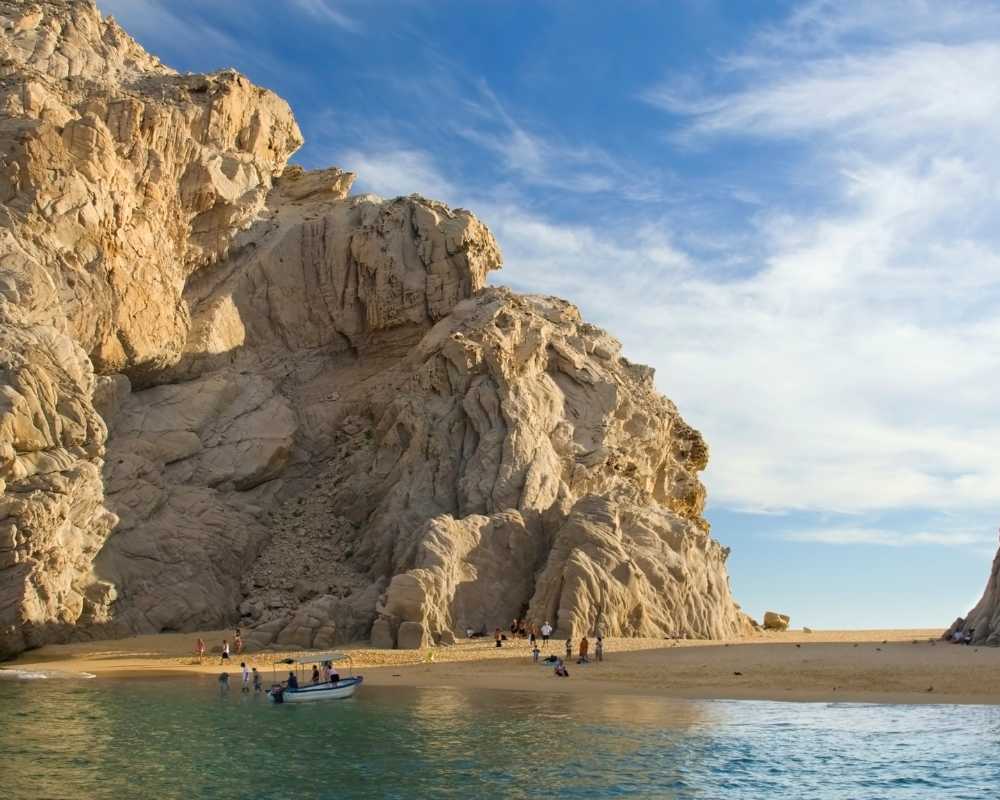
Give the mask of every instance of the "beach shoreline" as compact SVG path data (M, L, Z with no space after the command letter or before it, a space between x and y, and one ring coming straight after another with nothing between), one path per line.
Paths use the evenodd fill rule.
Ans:
M730 641L607 639L605 662L580 665L568 660L570 678L557 678L550 667L532 663L529 645L522 640L505 642L499 650L491 640L473 640L427 650L373 650L362 644L336 648L351 655L355 671L364 675L366 685L420 688L455 688L557 693L617 694L698 699L832 702L996 704L1000 701L1000 649L952 645L939 640L940 629L898 630L765 632L753 637ZM0 669L89 673L100 679L164 678L228 673L238 682L241 660L261 671L267 686L276 674L271 667L279 658L307 656L309 651L261 651L234 656L224 665L218 653L209 653L199 662L193 654L198 633L171 634L46 646L0 664ZM201 632L209 647L218 647L228 631ZM545 652L564 656L564 640L554 639Z

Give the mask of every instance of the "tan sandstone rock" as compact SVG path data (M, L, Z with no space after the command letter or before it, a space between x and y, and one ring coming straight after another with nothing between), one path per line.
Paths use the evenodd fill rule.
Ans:
M767 611L764 616L763 627L767 630L771 630L782 631L787 630L790 622L790 616L771 611Z
M618 342L563 300L486 287L487 274L501 266L501 252L489 230L472 213L420 197L349 196L353 173L284 166L302 138L285 102L234 72L180 76L146 53L90 1L0 2L0 482L0 656L58 638L245 625L251 647L320 647L367 638L380 647L421 647L454 641L454 631L505 626L515 617L606 635L734 636L749 631L750 622L732 600L724 565L728 551L709 537L699 473L707 465L708 446L654 387L652 369L627 361Z
M993 562L990 575L982 597L976 605L966 614L965 618L959 617L945 633L944 637L950 639L957 630L964 634L971 633L971 644L981 645L1000 646L1000 552L999 550Z

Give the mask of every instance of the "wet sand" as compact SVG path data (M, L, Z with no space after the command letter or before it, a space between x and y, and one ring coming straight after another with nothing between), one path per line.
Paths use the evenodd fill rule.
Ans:
M454 687L568 693L619 694L698 698L899 703L1000 703L1000 649L951 645L938 640L940 629L918 630L831 631L766 633L747 639L726 642L647 639L606 639L604 662L581 665L569 661L570 678L557 678L550 667L533 664L526 641L507 642L498 650L492 640L475 640L425 651L373 650L361 645L336 648L353 656L355 668L371 686ZM53 645L22 654L18 659L0 664L0 668L94 673L100 678L221 673L224 669L238 680L241 659L262 671L266 685L271 680L273 661L288 655L308 655L302 651L271 651L234 655L226 667L216 652L199 661L193 654L197 634L161 634L120 640ZM228 630L201 633L210 648L219 648ZM555 639L545 652L564 656L564 640Z

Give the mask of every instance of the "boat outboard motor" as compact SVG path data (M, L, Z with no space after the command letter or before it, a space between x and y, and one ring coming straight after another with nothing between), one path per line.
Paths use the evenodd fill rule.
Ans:
M270 692L275 703L283 703L283 698L284 688L279 684L274 684L271 688Z

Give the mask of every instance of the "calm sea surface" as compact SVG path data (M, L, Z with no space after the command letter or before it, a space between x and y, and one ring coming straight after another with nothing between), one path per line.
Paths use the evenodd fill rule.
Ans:
M297 706L274 706L234 689L222 696L212 680L117 681L55 678L26 680L6 675L0 682L0 796L12 800L134 798L441 798L545 797L770 798L995 798L1000 796L1000 707L911 706L672 700L614 696L596 698L444 689L420 690L363 688L354 699Z

